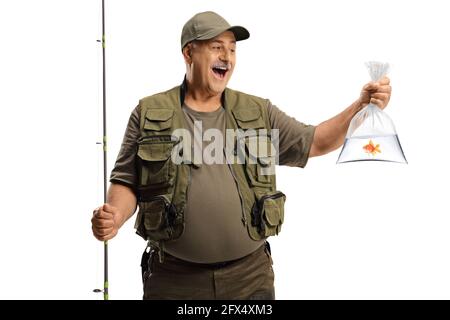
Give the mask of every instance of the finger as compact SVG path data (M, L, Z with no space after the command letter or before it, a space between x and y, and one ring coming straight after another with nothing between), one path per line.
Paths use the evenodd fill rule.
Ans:
M379 85L378 83L374 82L370 82L366 84L363 88L363 90L369 91L373 91L378 89Z
M114 232L111 232L113 233L110 233L106 235L102 235L94 233L94 236L100 241L107 241L111 239L118 233Z
M102 207L103 211L111 213L114 213L116 209L116 208L107 203L105 203Z
M392 87L388 85L382 85L384 86L380 86L377 91L377 92L381 92L390 93L392 92Z
M98 214L100 210L102 207L97 207L97 208L93 210L93 215L94 215Z
M379 100L380 99L371 98L370 102L371 104L375 104L376 105L382 109L384 108L385 104L384 105L383 101Z
M382 93L379 92L371 94L371 98L375 98L375 99L383 101L387 101L389 99L390 95L389 93Z
M105 211L101 209L97 212L99 213L96 213L94 217L96 217L98 219L113 219L113 214L109 212Z
M384 77L378 81L374 82L373 81L366 84L363 88L363 90L370 91L378 91L381 87L388 86L389 86L390 89L389 83L390 85L390 80L388 77ZM385 90L387 89L382 89Z
M110 239L111 238L104 237L106 236L102 236L96 235L94 233L95 238L100 241L106 241Z
M104 233L110 231L112 231L114 229L113 226L104 226L100 227L93 225L92 224L92 228L93 232L98 233Z
M91 220L93 223L95 220L96 224L98 222L114 222L114 219L112 215L108 214L105 215L104 212L103 214L99 214L92 217Z
M97 238L102 237L106 237L110 235L114 232L114 229L112 228L108 229L92 229L93 231L94 236Z
M109 228L105 229L93 229L94 234L99 237L104 237L109 235L113 232L113 228Z
M92 219L92 225L96 228L110 228L114 226L114 222L113 220L99 219Z
M382 78L377 82L381 85L389 85L390 83L390 79L386 76Z

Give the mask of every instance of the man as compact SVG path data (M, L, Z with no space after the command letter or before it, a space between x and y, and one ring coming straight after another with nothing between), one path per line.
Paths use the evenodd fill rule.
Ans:
M305 167L308 158L323 155L342 146L351 118L368 103L373 103L383 109L389 102L391 90L388 78L364 86L357 100L341 113L317 126L305 125L288 116L266 100L226 88L236 62L236 42L249 38L249 32L243 27L229 25L218 13L202 12L191 18L184 26L181 37L181 48L186 67L186 75L182 85L165 92L142 99L131 115L119 155L112 173L107 203L94 210L92 225L94 236L101 241L112 239L124 223L132 216L139 204L139 211L136 221L137 233L150 242L142 260L144 287L144 299L274 299L273 271L269 245L266 238L279 232L283 221L285 196L275 187L275 175L261 173L266 165L264 155L256 154L257 161L252 161L248 134L243 137L245 162L231 161L237 155L238 135L233 137L231 145L224 138L230 130L247 133L265 131L271 145L277 140L279 165ZM224 145L225 163L206 161L207 154L203 153L203 162L185 156L195 149L207 149L212 136ZM194 139L174 133L184 129ZM209 129L216 133L204 139ZM175 161L178 155L183 161Z

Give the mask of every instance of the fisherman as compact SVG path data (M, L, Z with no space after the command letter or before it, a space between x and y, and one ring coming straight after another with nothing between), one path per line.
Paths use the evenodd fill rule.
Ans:
M231 26L221 15L209 11L196 14L185 23L181 35L181 51L187 69L182 84L167 91L143 98L131 114L119 154L111 174L107 202L93 211L92 226L94 236L101 241L111 240L139 206L135 227L138 234L148 241L148 247L142 257L144 299L275 299L273 263L267 238L280 232L283 221L285 195L276 188L274 172L265 170L274 164L274 155L278 160L276 164L303 168L309 158L326 154L340 147L343 143L350 121L355 114L370 102L384 110L390 100L391 91L388 77L366 84L355 101L338 115L315 126L302 123L287 115L268 100L227 88L236 64L236 43L249 38L249 32L242 26ZM190 157L194 148L202 151L200 160ZM223 150L224 161L205 161L218 156ZM259 152L261 145L277 153ZM226 139L228 132L232 132L232 143ZM255 136L257 148L251 147ZM209 148L213 137L215 148Z

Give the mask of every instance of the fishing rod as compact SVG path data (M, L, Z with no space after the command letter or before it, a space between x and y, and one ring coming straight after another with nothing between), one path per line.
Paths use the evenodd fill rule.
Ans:
M107 199L107 142L106 119L106 83L105 60L105 5L104 0L102 0L102 39L96 41L102 43L102 60L103 82L103 147L103 202L106 203ZM108 241L104 241L104 283L103 290L99 289L95 289L92 291L99 293L103 292L104 300L109 300L109 296L108 271Z

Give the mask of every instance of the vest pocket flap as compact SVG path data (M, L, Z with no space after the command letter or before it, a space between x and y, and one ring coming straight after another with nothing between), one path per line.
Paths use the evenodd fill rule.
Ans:
M143 144L139 145L138 154L137 152L138 157L145 161L163 161L168 160L171 154L173 147L173 143L151 143L147 144Z
M146 230L152 231L157 230L161 227L164 222L165 210L165 203L162 201L154 201L150 203L149 204L144 213L144 226Z
M144 125L144 129L149 130L159 131L167 129L171 127L172 125L173 110L169 109L149 109L146 113L146 117Z
M149 109L146 113L146 119L147 119L151 121L164 121L168 120L173 117L173 110L169 109Z
M256 107L247 107L245 108L233 109L233 115L234 113L236 119L246 122L258 119L260 116L260 110Z
M262 120L260 111L258 107L250 107L235 109L232 110L233 114L240 128L245 129L251 129L264 128L264 121Z

